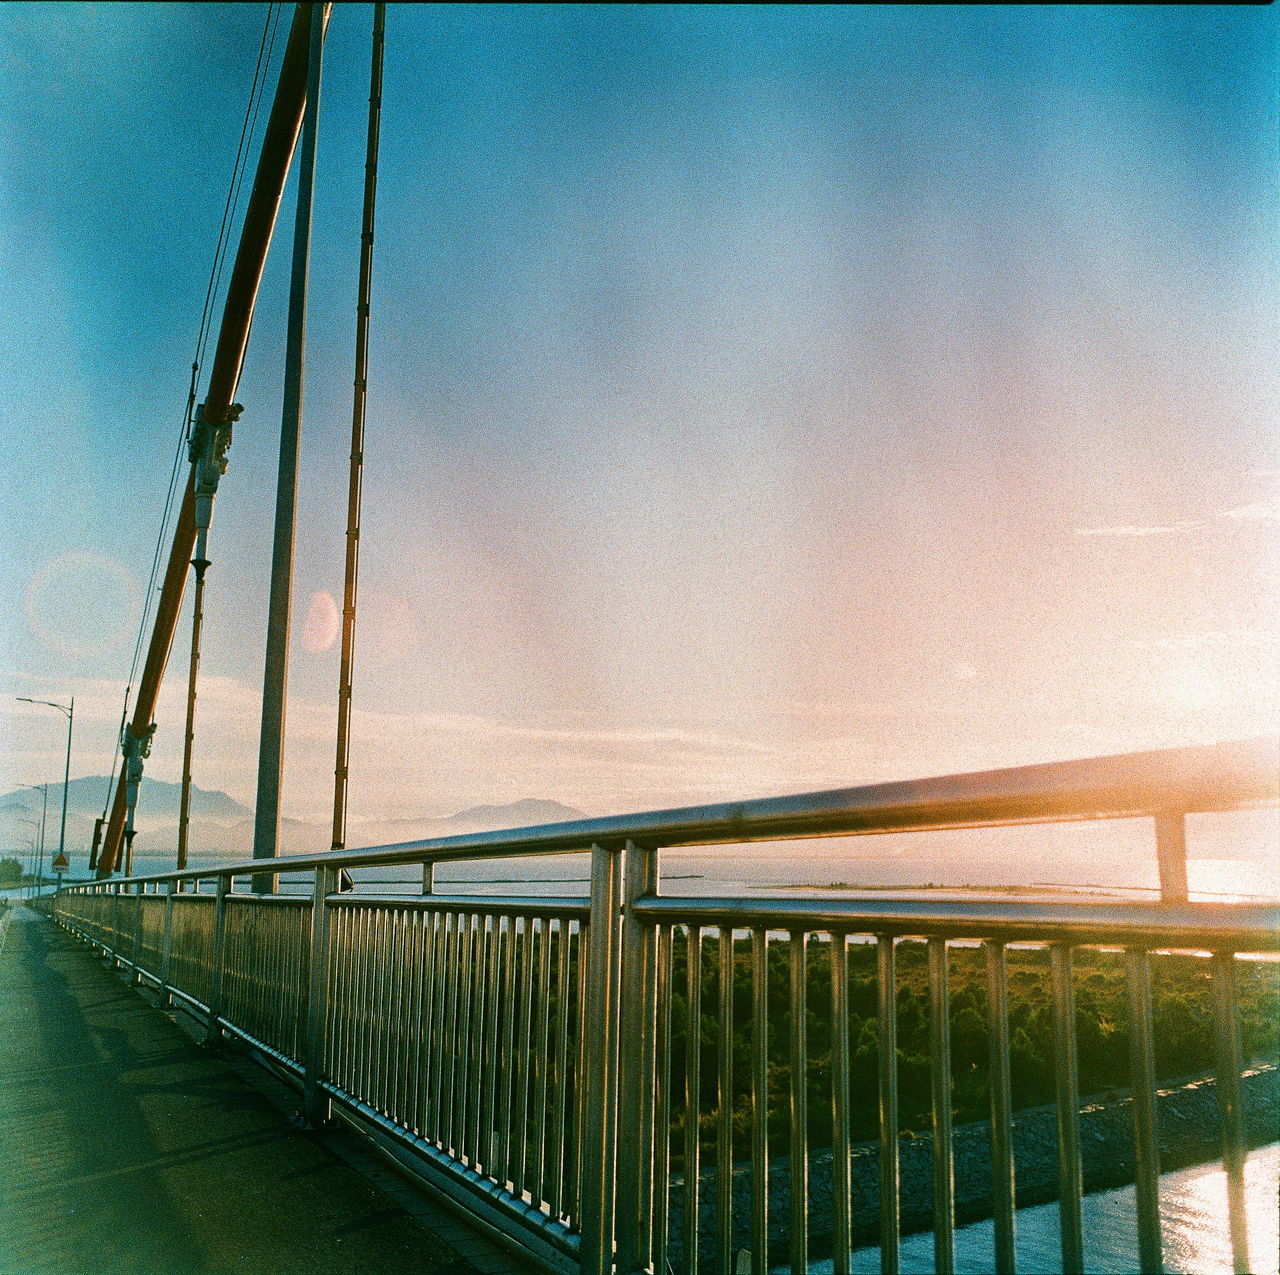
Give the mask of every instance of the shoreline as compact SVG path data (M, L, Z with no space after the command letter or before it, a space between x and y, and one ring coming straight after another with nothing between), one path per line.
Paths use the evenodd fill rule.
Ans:
M1214 1077L1205 1076L1158 1090L1157 1106L1161 1173L1217 1160L1221 1155L1221 1124ZM1134 1178L1132 1095L1110 1099L1098 1094L1081 1100L1079 1132L1085 1194L1130 1184ZM1012 1128L1015 1168L1015 1204L1020 1209L1058 1199L1057 1115L1053 1104L1015 1112ZM953 1133L956 1225L964 1225L992 1217L990 1125L984 1120L956 1126ZM901 1235L932 1229L932 1132L899 1138ZM1280 1070L1270 1064L1248 1068L1242 1075L1246 1144L1251 1149L1280 1139ZM879 1146L873 1141L853 1144L851 1226L855 1248L879 1242ZM814 1259L830 1255L833 1190L833 1153L828 1148L809 1154L809 1248ZM790 1159L784 1156L770 1159L768 1198L770 1261L786 1257L790 1202ZM735 1251L750 1247L751 1166L737 1163L733 1170L733 1244ZM699 1247L709 1255L714 1252L716 1173L714 1166L700 1172ZM684 1177L672 1178L668 1254L677 1266L683 1259Z

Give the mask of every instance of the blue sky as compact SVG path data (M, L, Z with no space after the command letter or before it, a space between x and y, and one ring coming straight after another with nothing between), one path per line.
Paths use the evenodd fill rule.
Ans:
M535 794L603 812L1253 734L1274 728L1276 700L1276 17L1269 7L542 7L394 5L388 24L354 760L358 810L420 813ZM0 288L10 379L0 412L6 455L3 688L85 706L75 771L106 769L185 393L196 325L266 6L16 4L0 7ZM309 815L325 809L336 677L322 594L339 596L370 7L341 5L327 43L314 254L286 808ZM238 398L246 405L215 514L197 782L252 798L291 217L286 200ZM16 708L2 765L13 782L40 782L59 751L52 717ZM187 627L183 620L161 711L153 773L177 778Z

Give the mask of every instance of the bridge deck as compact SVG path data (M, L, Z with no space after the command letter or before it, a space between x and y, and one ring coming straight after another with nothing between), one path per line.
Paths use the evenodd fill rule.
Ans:
M449 1244L423 1226L316 1138L301 1132L217 1055L200 1047L99 962L90 959L55 927L24 907L14 907L0 959L0 1272L25 1275L164 1275L233 1271L242 1273L455 1272L472 1269Z

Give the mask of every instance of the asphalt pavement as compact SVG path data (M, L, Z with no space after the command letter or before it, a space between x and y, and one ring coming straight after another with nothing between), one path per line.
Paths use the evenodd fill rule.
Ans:
M43 917L14 904L0 942L0 1271L7 1275L187 1275L200 1272L236 1272L240 1275L457 1274L472 1269L457 1251L325 1146L323 1138L301 1131L215 1052L201 1047L106 966Z

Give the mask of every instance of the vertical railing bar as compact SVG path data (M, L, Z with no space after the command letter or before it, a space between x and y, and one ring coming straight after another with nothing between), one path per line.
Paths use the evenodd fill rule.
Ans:
M176 882L171 879L165 883L165 903L159 967L160 981L158 992L160 1007L167 1008L172 1002L170 987L172 972L174 905Z
M568 919L560 918L557 925L556 1036L555 1058L556 1067L553 1104L552 1161L549 1173L551 1189L547 1200L551 1219L563 1217L565 1191L564 1180L568 1159L565 1153L566 1109L568 1098L570 961L570 936Z
M367 908L363 906L352 906L349 921L349 932L351 944L351 980L352 992L351 1019L348 1038L348 1088L355 1096L366 1097L367 1089L363 1082L363 1064L367 1055L364 1048L366 1023L369 1012L367 978L367 939L366 926Z
M479 911L475 916L475 954L471 973L473 1002L472 1011L473 1066L472 1075L472 1092L468 1133L468 1163L477 1170L483 1162L482 1155L483 1111L486 1072L493 1068L494 1061L488 1057L489 1040L485 1033L488 986L486 978L489 942L488 915Z
M381 1029L375 1047L380 1063L379 1069L380 1109L388 1119L394 1119L392 1083L394 1070L395 1042L395 1000L397 971L394 951L395 909L375 904L379 927L378 956L379 960L378 981L380 989Z
M376 1109L377 1104L375 1059L380 1026L378 1010L378 997L380 986L377 935L379 917L376 908L370 903L361 908L364 931L362 946L364 957L365 999L364 1031L361 1046L361 1096Z
M626 848L621 936L619 1103L620 1128L626 1130L626 1150L618 1159L617 1263L621 1271L646 1271L651 1265L653 1202L654 1051L656 1036L656 935L655 928L634 916L634 903L657 892L658 851L629 842Z
M440 992L442 963L440 953L441 933L444 922L444 913L433 909L428 913L426 931L424 936L426 1040L422 1085L423 1123L424 1137L439 1147L441 1140L437 1094L443 1062L443 1051L440 1041L440 1023L441 1007Z
M569 1150L570 1162L567 1177L565 1212L573 1224L581 1228L581 1181L583 1165L581 1151L585 1130L587 1031L585 1012L588 966L587 952L589 923L578 922L575 931L576 991L574 1004L576 1047L573 1093L573 1104L571 1109L572 1133Z
M350 946L349 936L350 908L336 906L332 920L335 932L334 975L334 1019L331 1031L329 1072L333 1082L344 1088L349 1088L346 1046L350 1012L350 970L349 966Z
M538 1023L538 1041L535 1053L538 1063L537 1075L538 1083L536 1108L538 1134L535 1174L533 1182L535 1206L545 1200L547 1195L546 1184L549 1074L551 1067L550 1036L552 949L551 920L545 917L540 923L541 935L539 985L537 989Z
M458 924L460 928L459 957L455 973L459 1006L456 1033L458 1052L457 1076L455 1088L456 1117L454 1131L454 1157L460 1160L466 1160L466 1137L471 1060L471 1015L472 1003L470 978L473 968L474 932L474 913L458 913Z
M406 909L398 909L393 912L396 939L393 957L396 967L395 1023L397 1044L392 1082L392 1098L396 1123L405 1128L410 1128L406 1098L406 1075L410 1062L412 1050L409 1026L409 1010L412 988L412 967L409 961L409 940L411 913Z
M699 1264L700 1166L701 1056L702 930L696 923L689 923L686 934L686 958L687 998L685 1092L686 1108L684 1131L685 1193L686 1197L684 1250L686 1271L691 1275L698 1275Z
M515 1063L517 1088L513 1121L513 1134L515 1141L513 1157L513 1192L521 1199L527 1183L528 1117L528 1105L532 1057L532 995L535 930L534 917L524 917L523 942L520 947L517 992L519 1011Z
M351 949L351 1014L347 1045L348 1065L347 1087L351 1093L361 1097L365 1096L361 1072L364 1056L364 1034L365 1020L368 1013L367 988L365 975L366 949L364 924L367 908L354 905L350 907L349 930Z
M456 1007L453 1033L455 1053L455 1071L452 1089L454 1113L452 1131L452 1155L461 1162L465 1159L465 1136L467 1116L467 1100L470 1068L469 1047L470 1013L469 976L471 965L473 942L473 914L460 912L457 915L457 953L453 973Z
M400 1012L403 995L403 976L404 970L400 947L400 931L403 912L395 907L383 907L384 923L384 968L383 979L387 986L387 1012L382 1046L384 1054L384 1107L387 1117L395 1123L401 1123L398 1103L397 1080L399 1058L403 1048L403 1034L400 1021Z
M435 1139L441 1150L449 1151L448 1120L449 1086L452 1060L449 1006L452 977L451 946L454 919L451 913L443 911L438 914L435 975L436 989L435 1026L435 1075L433 1089L433 1098L435 1106L434 1125Z
M792 931L789 942L792 1017L790 1071L790 1258L792 1270L797 1275L808 1270L808 1088L807 931Z
M505 949L503 953L503 1056L501 1116L498 1164L500 1181L515 1183L515 1174L512 1165L512 1121L515 1096L514 1081L514 1060L516 1036L517 998L516 967L518 916L507 917Z
M878 1064L880 1264L882 1275L897 1275L900 1263L899 1132L897 1059L896 964L893 935L880 934L876 936L878 1023Z
M1059 1224L1063 1271L1083 1270L1082 1197L1083 1188L1078 1116L1080 1106L1073 978L1071 947L1064 942L1050 945L1051 976L1053 993L1055 1082L1057 1114L1059 1181Z
M656 1001L657 1035L656 1040L654 1169L651 1178L653 1184L653 1270L666 1273L669 1218L670 1183L671 1034L671 995L673 948L671 925L665 925L658 932Z
M308 966L308 992L306 1012L306 1042L304 1062L304 1114L310 1124L318 1128L327 1123L330 1115L330 1101L320 1087L324 1077L325 1036L328 1019L329 908L327 900L334 887L335 873L330 869L319 867L314 870L310 935L310 960Z
M392 1049L389 1026L390 992L391 977L387 943L388 913L379 905L371 902L366 907L371 932L369 941L371 1026L368 1050L369 1071L367 1101L379 1112L387 1115L386 1064Z
M141 955L143 934L143 895L146 885L134 886L135 910L135 921L133 937L133 969L131 980L135 985L141 985L142 979Z
M208 1011L204 1037L205 1043L212 1045L221 1039L221 1032L218 1022L221 1011L223 995L225 959L227 896L231 880L226 875L218 875L216 881Z
M1140 1266L1145 1275L1160 1275L1163 1269L1161 1225L1159 1210L1159 1154L1155 1102L1155 1065L1149 953L1144 949L1126 949L1126 969L1130 1016L1131 1081L1133 1092L1135 1159L1135 1186Z
M406 1011L407 1037L406 1045L405 1096L405 1122L407 1127L416 1133L420 1133L419 1082L421 1059L421 997L423 973L420 942L423 914L416 908L407 913L404 958L409 969L409 988Z
M372 934L369 945L369 955L372 962L372 994L371 1003L374 1008L374 1028L370 1034L369 1051L369 1104L376 1111L387 1112L384 1078L388 1052L387 1035L388 978L387 973L387 913L376 904L369 904L369 917Z
M950 1033L950 1006L948 956L945 937L935 936L928 939L930 990L930 1043L933 1139L933 1205L934 1259L936 1275L953 1275L955 1266L954 1245L954 1158L952 1118L952 1075Z
M414 1024L416 966L413 960L413 941L416 910L405 909L400 912L400 940L397 954L402 973L399 1020L401 1041L397 1077L397 1108L399 1121L407 1129L413 1129L412 1096L412 1076L416 1053L416 1040Z
M478 1165L484 1069L484 1015L485 975L487 950L487 917L482 911L472 915L472 958L469 974L471 993L471 1013L469 1029L471 1042L471 1060L468 1084L468 1118L466 1144L467 1162L473 1169Z
M614 1258L616 1178L616 1099L617 1095L620 920L623 895L623 856L618 851L597 845L592 847L590 924L586 956L589 966L583 1015L587 1070L584 1087L582 1154L580 1181L582 1221L580 1252L580 1275L610 1275Z
M833 1122L832 1171L833 1205L833 1275L850 1275L851 1233L851 1140L849 1102L850 1072L850 1024L848 990L848 935L843 933L832 933L830 942L832 1002L832 1088Z
M719 1272L723 1275L733 1269L732 1198L733 1032L733 976L734 940L732 927L718 928L719 986L719 1029L717 1047L716 1180L716 1229Z
M1212 978L1215 1028L1216 1088L1221 1120L1222 1150L1227 1182L1228 1224L1235 1275L1247 1275L1253 1269L1250 1261L1245 1179L1246 1143L1241 1079L1242 1055L1239 1019L1236 962L1232 951L1217 951L1212 957Z
M431 1117L430 1086L436 1063L434 1031L435 1027L431 1009L435 988L435 910L428 910L421 914L417 936L417 958L422 970L417 1013L417 1133L428 1142L435 1142L435 1126Z
M417 1025L417 1112L417 1130L419 1137L433 1141L435 1132L430 1113L430 1082L435 1070L435 1048L432 1036L431 998L435 989L435 962L434 957L435 911L426 911L420 917L417 938L417 958L422 969L421 986L419 990L419 1021Z
M764 928L752 930L752 982L751 1103L752 1128L751 1149L751 1248L753 1269L768 1270L768 1201L769 1179L768 1140L768 934Z
M992 1181L996 1268L1003 1274L1014 1275L1016 1267L1015 1229L1015 1170L1012 1145L1012 1108L1010 1066L1010 1046L1005 949L1003 943L988 941L983 943L988 987L989 1079L991 1113Z
M502 916L493 915L490 922L490 941L487 970L488 996L486 1037L490 1043L491 1059L486 1078L487 1101L483 1139L482 1162L485 1175L496 1181L498 1176L495 1160L496 1133L498 1120L497 1097L498 1077L507 1062L500 1049L499 1032L501 994Z
M446 974L448 982L447 1008L445 1022L446 1076L444 1095L446 1114L443 1124L445 1135L445 1150L456 1158L456 1107L455 1103L456 1079L459 1066L458 1009L462 915L458 913L450 913L446 927L447 939Z

